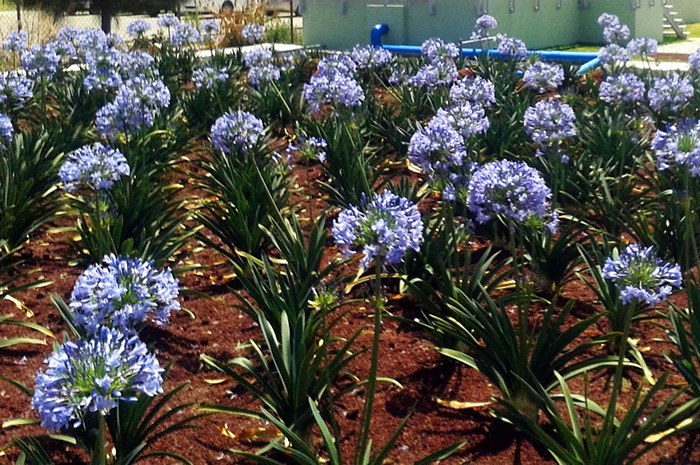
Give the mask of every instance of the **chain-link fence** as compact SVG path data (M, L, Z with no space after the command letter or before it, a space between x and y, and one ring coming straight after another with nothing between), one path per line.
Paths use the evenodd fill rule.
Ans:
M10 32L20 29L29 33L29 44L43 43L52 38L61 28L68 27L84 29L100 29L102 25L102 19L100 15L81 13L54 18L51 14L40 10L18 8L7 0L0 0L0 5L5 6L0 11L0 40L4 40ZM272 16L263 16L273 42L292 42L301 43L302 31L302 19L286 13L279 12ZM126 37L126 28L133 20L142 19L150 23L155 30L157 18L144 15L118 15L111 18L111 31ZM200 19L208 15L202 12L195 12L193 18ZM192 15L191 11L183 15Z

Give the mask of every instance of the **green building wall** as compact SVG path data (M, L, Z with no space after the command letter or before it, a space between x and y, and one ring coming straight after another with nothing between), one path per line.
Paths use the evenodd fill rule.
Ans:
M686 23L695 23L700 22L700 0L669 0L676 10Z
M304 16L304 41L306 45L321 44L330 49L348 49L356 44L368 44L371 29L375 24L386 23L391 31L382 39L385 44L419 44L429 37L440 37L446 40L455 41L469 38L476 18L485 12L495 17L499 24L497 31L524 40L529 48L534 49L579 43L599 43L603 40L596 20L604 11L618 15L623 23L628 25L633 36L644 36L662 40L663 0L300 0ZM698 3L700 0L685 0Z

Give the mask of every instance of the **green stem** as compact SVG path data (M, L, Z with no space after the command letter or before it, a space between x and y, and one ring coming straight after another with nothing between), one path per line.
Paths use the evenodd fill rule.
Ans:
M371 418L374 402L374 398L376 383L376 378L378 369L379 347L380 336L382 317L382 313L384 306L383 295L381 283L381 273L383 261L377 257L376 263L374 306L374 330L372 346L370 371L368 377L363 415L360 433L360 437L356 451L355 460L356 465L363 463L363 458L369 446L369 437L371 422Z
M93 456L92 465L107 465L107 447L105 439L105 430L106 432L105 418L104 414L98 412L98 417L97 436L95 439L95 447L93 451Z

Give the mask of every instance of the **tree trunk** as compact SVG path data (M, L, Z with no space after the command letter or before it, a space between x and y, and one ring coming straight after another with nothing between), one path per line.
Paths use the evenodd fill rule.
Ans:
M111 6L106 1L101 8L101 28L104 33L107 34L111 33L111 24L114 13Z

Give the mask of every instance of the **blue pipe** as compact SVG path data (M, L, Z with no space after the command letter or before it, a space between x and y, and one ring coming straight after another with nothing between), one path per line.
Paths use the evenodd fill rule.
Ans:
M582 65L577 74L581 75L595 68L599 64L598 55L594 53L568 52L556 51L528 51L528 55L533 56L537 56L544 61L561 62L568 62ZM382 45L382 36L389 32L389 26L385 24L377 24L372 28L370 36L370 42L373 47L386 49L392 53L402 55L421 55L421 47L408 45ZM489 50L471 48L467 49L461 49L461 56L467 58L474 58L480 56L486 56L497 59L506 59L511 58L510 55L502 54L495 50Z

